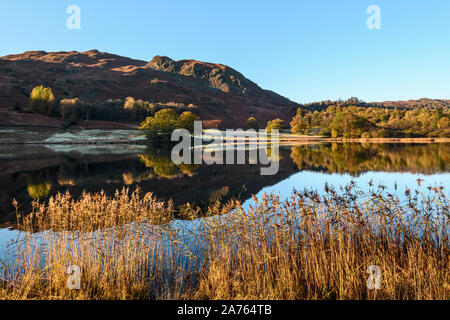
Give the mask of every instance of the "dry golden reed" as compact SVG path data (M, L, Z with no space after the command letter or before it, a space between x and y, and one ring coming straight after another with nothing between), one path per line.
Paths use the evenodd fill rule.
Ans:
M58 195L45 203L34 203L32 213L18 218L18 229L22 231L18 241L8 245L1 264L0 298L5 299L449 299L450 288L449 267L449 205L442 188L430 188L424 191L406 191L402 201L394 194L389 194L382 185L365 193L350 184L339 191L327 187L324 193L294 191L288 200L282 202L277 195L266 195L260 199L255 197L249 207L244 208L238 201L211 208L207 217L183 221L174 221L174 204L159 202L149 194L141 195L139 190L130 194L126 189L112 197L105 194L84 194L78 199L74 199L68 194ZM69 290L66 284L68 276L67 269L72 264L81 268L81 290ZM367 285L369 265L379 266L381 273L381 288L372 291Z

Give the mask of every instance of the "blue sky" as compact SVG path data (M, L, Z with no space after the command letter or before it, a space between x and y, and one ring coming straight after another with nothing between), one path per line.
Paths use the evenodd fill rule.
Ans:
M154 1L142 0L112 1L98 0L0 0L0 56L32 50L63 51L96 49L148 61L155 55L166 55L176 60L189 58L229 65L266 89L273 90L299 103L356 96L366 101L397 100L422 98L450 98L450 0L421 1L409 0L353 0L279 1L229 0L225 1L207 0ZM81 8L81 30L70 30L66 28L67 7L74 4ZM369 30L365 24L369 16L366 12L368 5L377 5L381 10L381 30Z

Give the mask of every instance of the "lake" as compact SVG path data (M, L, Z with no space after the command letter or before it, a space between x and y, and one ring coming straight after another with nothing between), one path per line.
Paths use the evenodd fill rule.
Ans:
M327 184L338 189L353 180L365 191L371 182L376 186L382 184L401 198L406 188L416 189L422 179L421 188L426 192L428 186L444 186L444 193L448 196L450 185L450 143L429 143L425 144L399 143L316 143L281 147L279 157L279 173L272 176L260 176L260 165L173 165L168 152L149 150L143 145L118 144L104 145L6 145L0 147L0 242L14 238L15 210L11 204L13 197L17 200L23 213L29 210L31 201L36 198L43 201L59 192L69 192L77 198L84 192L104 192L111 194L126 187L133 191L138 187L144 192L152 192L158 200L173 200L176 208L189 204L204 210L217 201L226 201L233 198L241 201L246 207L251 201L251 196L273 192L284 198L289 196L293 190L313 189L321 192Z

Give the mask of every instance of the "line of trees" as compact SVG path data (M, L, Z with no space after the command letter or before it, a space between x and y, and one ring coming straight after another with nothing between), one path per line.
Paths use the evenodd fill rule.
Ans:
M68 99L63 99L58 102L53 93L51 88L42 86L38 86L33 89L30 97L29 107L31 112L50 116L61 117L65 122L65 126L69 126L83 120L121 121L124 122L142 122L148 117L153 116L160 110L170 108L181 114L184 111L195 110L199 108L191 104L187 106L183 104L174 102L162 103L154 103L141 100L137 100L132 97L125 98L125 101L120 99L114 100L110 99L102 102L93 102L78 98Z
M297 134L318 134L328 136L335 138L373 138L396 137L450 137L450 112L445 110L441 107L434 109L422 108L409 110L407 109L351 106L343 107L333 105L322 111L312 111L299 108L296 115L291 122L291 132Z
M396 101L391 102L369 103L359 99L356 97L352 97L346 100L338 99L340 100L326 100L304 104L301 105L302 108L308 110L315 111L315 110L319 111L326 110L329 106L344 107L355 106L368 108L372 107L393 109L397 108L407 110L418 109L426 109L435 110L439 108L442 108L446 110L450 110L450 100L425 99L405 101L405 102Z
M277 118L267 122L265 129L266 133L270 133L275 129L279 130L280 132L283 130L284 126L284 120ZM246 126L248 129L252 129L259 130L260 128L259 122L254 117L250 117L246 122Z
M299 108L295 116L290 123L292 133L309 135L316 134L338 138L374 138L397 137L450 137L450 110L439 105L435 108L425 107L412 109L408 108L385 108L377 106L372 106L356 98L352 98L348 100L335 102L327 101L320 102L316 105L312 104L305 108ZM61 116L67 127L81 120L130 121L144 121L142 126L154 136L156 131L160 135L164 135L166 131L177 126L184 128L198 117L189 110L196 110L197 106L177 103L153 103L129 97L125 100L108 100L102 103L85 101L77 98L73 99L64 99L58 102L50 88L42 86L33 88L30 98L30 111L50 116ZM269 134L273 129L283 130L283 120L279 119L268 121L265 129ZM250 117L246 123L247 128L259 129L260 125L254 117ZM179 123L186 120L184 124Z

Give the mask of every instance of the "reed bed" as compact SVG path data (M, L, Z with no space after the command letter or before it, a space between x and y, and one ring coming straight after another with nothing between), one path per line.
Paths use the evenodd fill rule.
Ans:
M130 193L127 189L111 197L105 194L85 194L79 199L74 199L68 194L58 195L45 203L34 203L32 213L24 217L18 211L18 229L22 231L18 240L6 246L0 268L0 299L367 299L450 299L449 258L449 203L442 188L406 190L402 201L383 186L373 187L366 193L351 183L343 189L335 190L326 186L324 192L294 191L288 200L280 201L279 196L272 194L253 200L248 208L236 201L210 208L207 217L197 218L193 212L189 221L175 221L173 204L159 202L149 194L141 195L140 190ZM67 268L72 265L80 266L80 290L70 290L67 285ZM372 265L378 266L381 272L379 289L369 289L367 268Z

